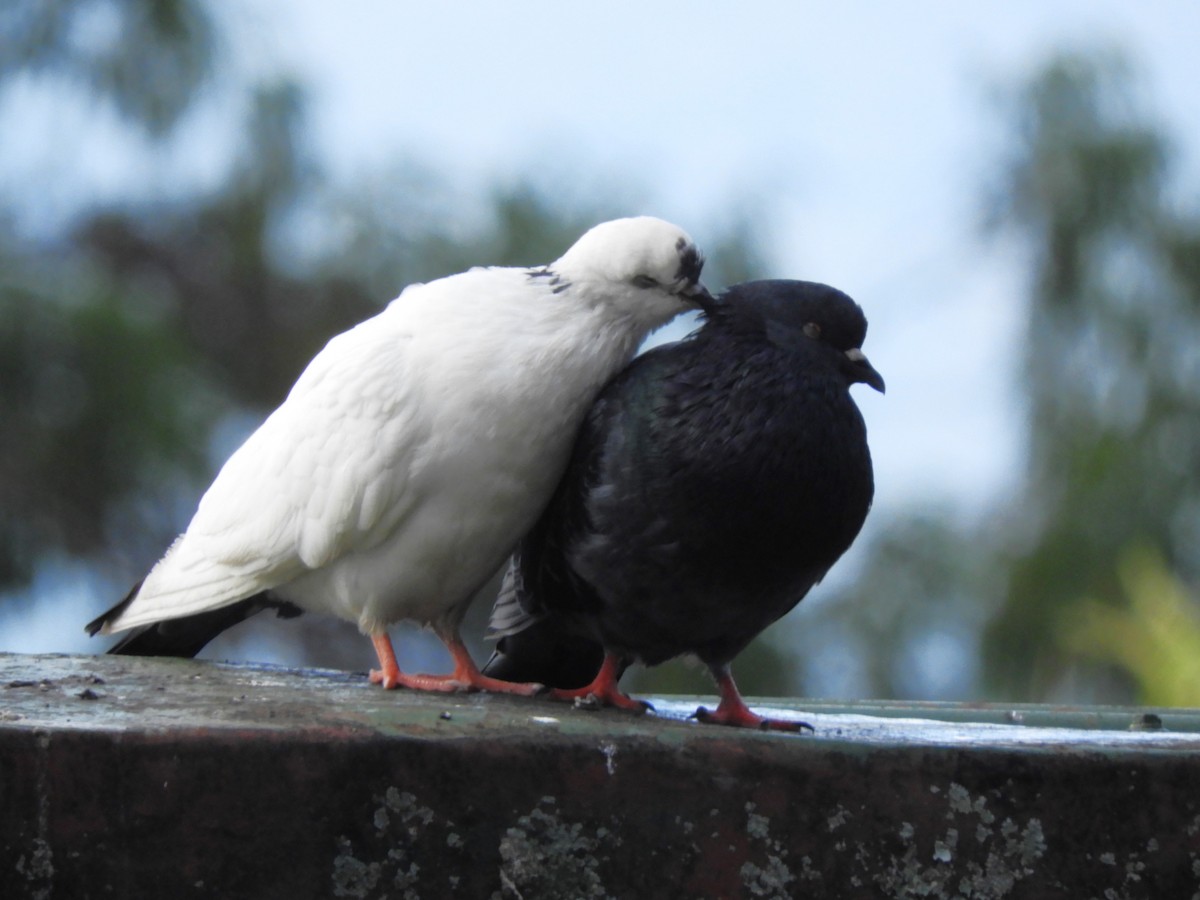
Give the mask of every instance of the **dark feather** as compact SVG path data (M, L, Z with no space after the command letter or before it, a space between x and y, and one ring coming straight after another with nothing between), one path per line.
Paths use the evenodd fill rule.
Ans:
M796 605L849 547L863 524L873 497L873 476L864 423L848 389L863 380L882 390L883 381L861 355L846 356L865 339L866 320L858 306L839 290L810 282L770 281L737 285L705 309L706 324L686 340L643 354L607 386L586 418L564 477L543 516L519 545L493 621L504 637L487 671L505 678L509 672L556 687L575 687L596 673L603 648L625 660L655 664L688 652L716 670L733 659L756 635Z

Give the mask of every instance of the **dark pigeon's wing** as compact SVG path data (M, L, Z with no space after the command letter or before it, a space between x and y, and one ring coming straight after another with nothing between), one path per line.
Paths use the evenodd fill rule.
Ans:
M590 683L603 661L603 649L599 642L581 630L576 616L601 609L602 601L587 581L580 577L571 562L572 549L595 538L590 508L594 499L612 489L605 482L607 464L614 454L623 456L637 427L638 409L647 402L647 389L672 367L673 344L649 351L636 359L605 388L586 416L562 479L544 513L519 544L508 569L491 616L490 631L499 638L496 650L484 668L485 674L512 681L535 681L551 687L574 688Z
M519 621L509 623L516 627L501 636L491 657L483 668L484 675L508 681L541 684L551 688L574 689L591 683L603 662L604 650L599 642L574 630L563 617L552 614L535 618L518 611ZM493 614L493 625L506 623L505 614L520 606L510 594L508 599L501 597Z

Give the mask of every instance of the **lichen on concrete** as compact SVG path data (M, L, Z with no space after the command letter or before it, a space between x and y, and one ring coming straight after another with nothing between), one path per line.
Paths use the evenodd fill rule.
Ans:
M828 816L826 820L827 828L832 833L847 823L851 817L851 813L839 804L833 813Z
M745 862L740 870L742 881L749 893L755 897L786 898L790 897L788 885L797 879L778 857L771 857L766 867L761 867L750 861Z
M611 776L616 774L616 762L617 746L615 742L609 741L601 744L601 751L605 758L606 772Z
M379 882L382 866L379 862L368 863L354 857L352 844L346 837L340 837L337 842L337 853L334 859L332 878L333 896L338 897L367 898Z
M6 815L0 816L0 896L192 896L487 897L821 896L989 899L1069 895L1084 900L1200 899L1200 714L1164 713L1165 729L1151 734L1096 723L1029 730L973 721L977 708L920 707L915 713L959 716L959 724L912 724L904 717L883 721L871 706L827 711L816 737L705 728L680 720L539 709L516 698L378 692L360 676L158 660L46 657L13 659L0 653L0 768Z
M344 835L338 838L332 873L333 896L359 898L380 896L397 897L406 900L419 900L423 890L428 891L443 887L441 881L434 882L434 876L422 883L423 870L418 862L419 853L417 846L437 817L432 809L422 805L414 794L389 786L382 794L372 797L377 805L371 814L372 838L371 847L356 848L354 842ZM450 830L445 839L446 846L461 849L462 843L456 832ZM454 822L447 821L438 825L445 830L453 829Z
M786 861L789 851L782 840L772 837L770 819L757 811L757 804L748 801L744 806L747 817L745 831L750 841L750 855L763 860L761 864L750 859L743 863L739 872L743 886L749 894L756 897L777 898L789 898L792 894L789 885L798 880L798 876L794 873ZM810 861L806 858L802 861L804 877L819 877L819 873L810 868Z
M987 798L982 795L974 796L961 784L951 783L945 795L947 804L945 819L952 823L945 830L930 836L923 835L912 823L902 822L895 831L902 851L877 860L868 848L860 848L859 863L888 898L929 897L938 900L967 897L977 900L1000 900L1013 894L1018 883L1034 873L1037 862L1043 858L1047 850L1040 820L1033 817L1021 824L1007 817L997 824L997 816L988 809ZM969 853L960 852L960 826L970 826L974 818L974 834L979 847L970 849Z
M53 896L55 875L54 854L49 842L50 792L46 761L51 742L50 735L39 729L34 740L37 751L36 780L37 812L34 824L36 832L29 843L27 851L19 854L15 864L15 870L25 883L27 895L35 900L41 900Z
M829 847L836 854L853 853L849 884L857 890L872 887L884 897L970 898L974 900L1000 900L1013 896L1047 851L1040 819L996 815L988 801L1003 798L999 792L976 794L955 782L930 793L944 799L943 826L930 831L928 817L899 820L892 831L868 842L839 840ZM504 830L495 849L499 858L497 898L605 898L611 895L603 880L622 839L597 819L568 820L554 796L545 796ZM416 898L429 891L449 887L445 873L436 879L417 864L418 845L435 828L440 844L466 854L468 843L450 821L444 821L412 793L392 787L375 797L370 820L376 842L373 856L342 837L334 867L335 896ZM742 857L735 872L744 896L777 900L798 895L802 883L821 882L825 877L809 856L790 856L790 835L773 833L771 817L754 801L746 801L740 829L745 849L727 848ZM839 805L823 816L830 833L846 827L857 815ZM1136 882L1145 866L1138 857L1122 861L1127 885ZM694 826L677 815L674 822L681 834L693 832ZM725 842L728 833L721 829L711 835ZM724 815L714 808L710 822Z
M54 872L53 855L50 847L45 841L35 838L32 842L32 848L29 853L18 857L15 868L18 873L27 879L31 897L36 898L51 897Z
M620 843L620 838L602 826L587 830L582 823L566 821L561 817L554 797L545 796L532 811L518 818L516 824L508 829L500 842L502 897L553 900L579 900L610 897L599 875L602 859Z

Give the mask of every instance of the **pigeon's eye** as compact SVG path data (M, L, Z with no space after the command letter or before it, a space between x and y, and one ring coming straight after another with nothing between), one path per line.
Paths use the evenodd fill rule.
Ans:
M642 288L651 288L659 286L659 282L655 279L647 275L637 275L632 279L632 283L637 287Z
M814 322L808 322L803 327L803 333L808 337L815 340L820 339L821 333L821 329L820 325Z

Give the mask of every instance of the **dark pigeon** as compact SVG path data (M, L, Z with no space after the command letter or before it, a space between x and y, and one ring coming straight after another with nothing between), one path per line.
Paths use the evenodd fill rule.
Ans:
M706 663L720 690L720 704L713 713L701 707L698 719L728 725L797 730L799 723L762 719L746 707L731 676L730 663L754 637L794 607L820 581L858 535L873 500L873 474L864 421L849 391L856 382L884 391L884 381L860 350L868 326L862 311L846 294L821 283L775 280L739 284L705 307L704 326L682 342L654 349L637 359L608 385L592 407L578 438L567 470L544 514L518 546L493 612L492 627L500 642L485 671L494 677L547 684L562 698L593 696L605 705L645 708L618 690L620 674L634 661L650 666L689 653Z

